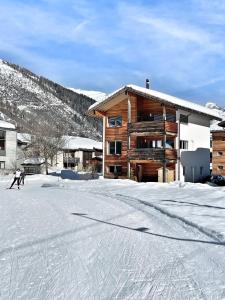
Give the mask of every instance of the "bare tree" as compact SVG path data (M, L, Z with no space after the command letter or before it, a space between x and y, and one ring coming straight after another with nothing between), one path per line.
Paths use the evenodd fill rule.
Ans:
M31 142L29 149L29 157L40 157L44 158L45 164L45 169L47 175L48 171L49 164L53 165L53 162L58 152L61 150L65 143L63 135L64 136L68 129L67 129L66 125L59 124L51 122L51 120L41 120L38 124L38 126L36 122L34 127L31 123L30 130L29 130L32 135Z

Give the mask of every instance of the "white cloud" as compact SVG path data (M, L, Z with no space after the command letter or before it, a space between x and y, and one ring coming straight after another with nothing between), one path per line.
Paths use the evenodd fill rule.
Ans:
M175 1L168 1L167 6L164 1L158 1L153 5L148 1L141 5L134 5L132 1L116 1L103 5L101 1L75 0L77 1L41 0L47 5L31 4L18 4L17 7L11 1L0 4L0 22L5 25L0 28L0 50L12 53L12 57L20 57L27 67L31 65L42 74L61 82L72 85L72 82L68 82L70 76L80 84L74 87L85 88L87 76L95 77L99 86L111 88L129 82L141 83L147 75L154 79L153 86L168 87L171 91L179 87L180 91L190 88L198 90L203 84L207 86L223 77L223 68L220 63L224 66L225 42L223 37L225 22L216 31L214 27L208 25L213 19L218 21L222 14L218 7L220 1L216 0L213 6L209 0L190 0L186 6L174 5ZM79 53L87 53L86 57ZM225 5L221 7L225 11ZM74 75L75 71L78 75Z

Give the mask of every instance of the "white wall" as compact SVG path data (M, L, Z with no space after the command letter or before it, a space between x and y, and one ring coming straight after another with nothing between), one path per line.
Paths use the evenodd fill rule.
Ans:
M63 161L63 151L58 151L57 156L57 160L56 159L55 163L57 167L57 168L62 169L63 169L64 166ZM57 161L57 165L56 162L56 160Z
M5 163L5 169L10 170L15 168L16 161L17 157L17 135L16 131L12 130L10 130L0 129L6 131L6 155L4 156L0 156L0 161L4 161Z
M180 170L180 180L183 181L197 182L202 180L205 177L210 175L210 121L207 117L192 113L192 114L179 110L177 113L177 120L180 114L184 114L189 116L188 124L180 123L180 140L188 140L188 150L179 150L181 151L180 155L181 159ZM200 174L200 168L203 167L203 175ZM183 167L185 167L185 176L183 176ZM177 178L178 176L178 163L177 165ZM177 147L178 145L178 137L177 139Z

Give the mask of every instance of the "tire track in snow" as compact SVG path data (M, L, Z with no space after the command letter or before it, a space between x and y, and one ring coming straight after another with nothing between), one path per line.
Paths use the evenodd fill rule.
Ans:
M120 194L116 194L116 197L122 198L120 199L124 198L128 200L131 200L139 202L144 205L149 206L168 216L169 217L180 220L182 222L189 226L193 227L198 230L202 233L214 239L224 245L225 245L225 242L222 235L220 233L213 230L210 230L206 228L188 220L184 218L172 213L165 209L160 207L157 205L140 199Z
M146 215L146 211L143 211L143 208L140 208L140 205L141 204L143 205L143 203L140 203L140 204L137 202L140 200L135 198L129 197L125 197L125 200L123 196L122 195L122 200L119 194L119 198L117 194L116 196L114 195L104 194L104 196L108 197L114 200L117 200L122 201L128 204L145 213ZM200 287L197 280L192 276L198 277L194 274L193 276L191 275L187 276L189 277L185 279L188 283L189 287L192 287L192 291L193 290L196 292L194 293L198 293L198 299L207 299L207 297L204 293L201 286ZM179 258L178 256L177 262L178 260L177 264L181 266L178 268L182 268L182 271L178 272L178 274L185 273L186 268L185 267L183 264L183 262L184 258ZM199 252L200 252L198 256L203 255L205 259L207 257L203 252L205 251L202 251L203 247L198 247L196 251ZM199 232L199 234L203 234L207 236L209 235L207 234L206 234L197 228L194 227L195 231L197 229ZM187 227L183 229L189 230L189 234L194 234L194 232ZM162 279L164 277L161 275L158 276ZM221 271L225 268L221 267L220 266ZM193 254L189 254L190 259L192 255ZM159 270L160 275L163 272ZM137 208L137 203L138 204L138 207ZM167 215L167 217L171 217L169 216ZM177 225L181 225L183 224L179 224ZM100 193L101 195L103 194L101 193ZM163 219L162 223L164 221ZM179 296L178 299L180 299Z

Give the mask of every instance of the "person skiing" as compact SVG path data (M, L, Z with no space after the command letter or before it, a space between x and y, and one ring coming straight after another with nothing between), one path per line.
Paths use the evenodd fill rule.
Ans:
M19 189L20 189L19 185L20 187L20 180L21 172L19 168L18 168L14 174L15 174L13 181L10 187L10 190L12 188L15 183L16 182L17 182L18 188Z
M26 175L24 171L22 171L20 177L20 186L21 184L24 185L24 180Z

